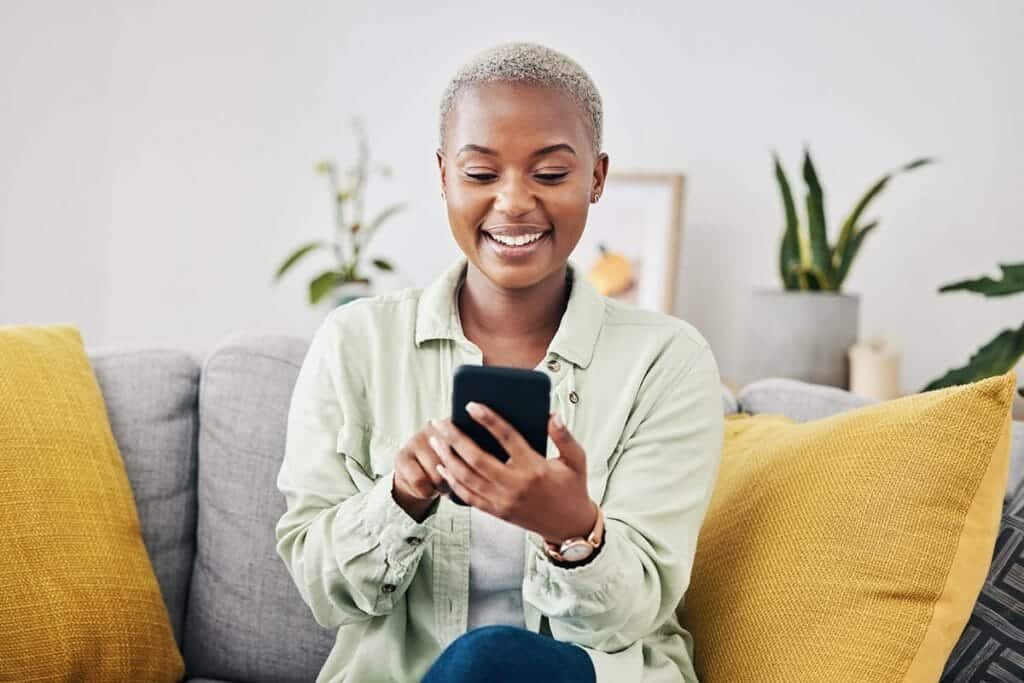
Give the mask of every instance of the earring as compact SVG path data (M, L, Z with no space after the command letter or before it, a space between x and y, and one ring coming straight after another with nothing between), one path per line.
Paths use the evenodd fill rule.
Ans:
M592 194L591 202L596 202L599 196L599 194L595 192L595 193Z

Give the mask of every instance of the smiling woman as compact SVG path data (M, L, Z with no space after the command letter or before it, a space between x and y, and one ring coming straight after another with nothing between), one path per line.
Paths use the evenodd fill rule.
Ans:
M442 95L436 156L449 227L462 255L430 285L363 299L335 308L315 334L296 381L289 413L285 456L277 483L289 507L276 526L277 550L318 623L340 630L317 683L379 681L444 683L558 680L573 683L666 682L695 683L692 640L675 615L688 584L698 536L719 468L724 427L717 363L704 337L686 321L601 296L569 259L605 186L610 157L601 151L603 118L599 92L580 65L560 52L532 43L509 43L482 52L456 72ZM545 372L552 381L547 451L539 454L501 415L480 403L466 411L494 436L510 456L505 463L483 450L451 423L452 371L464 364L509 366ZM447 497L452 491L469 505L456 505Z

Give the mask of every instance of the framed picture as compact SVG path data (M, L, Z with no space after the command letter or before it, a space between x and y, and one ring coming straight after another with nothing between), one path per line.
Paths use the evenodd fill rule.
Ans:
M610 172L598 202L590 207L586 228L570 258L602 294L646 308L672 314L678 277L679 247L681 241L684 175L679 173L637 171Z

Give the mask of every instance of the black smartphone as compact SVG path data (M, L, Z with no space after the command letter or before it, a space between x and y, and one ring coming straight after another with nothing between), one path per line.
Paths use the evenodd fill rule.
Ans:
M493 455L504 463L510 456L490 432L466 412L465 405L471 401L484 404L509 422L541 457L546 457L547 427L549 416L551 383L548 375L539 371L505 366L459 365L454 372L452 399L452 423L475 442L481 449ZM448 495L453 504L468 505L452 490Z

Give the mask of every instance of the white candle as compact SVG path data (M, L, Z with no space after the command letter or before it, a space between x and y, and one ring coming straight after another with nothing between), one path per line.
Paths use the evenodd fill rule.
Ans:
M898 398L902 395L900 388L900 369L901 353L879 337L859 342L848 350L850 378L849 386L851 392L864 397L882 401Z

